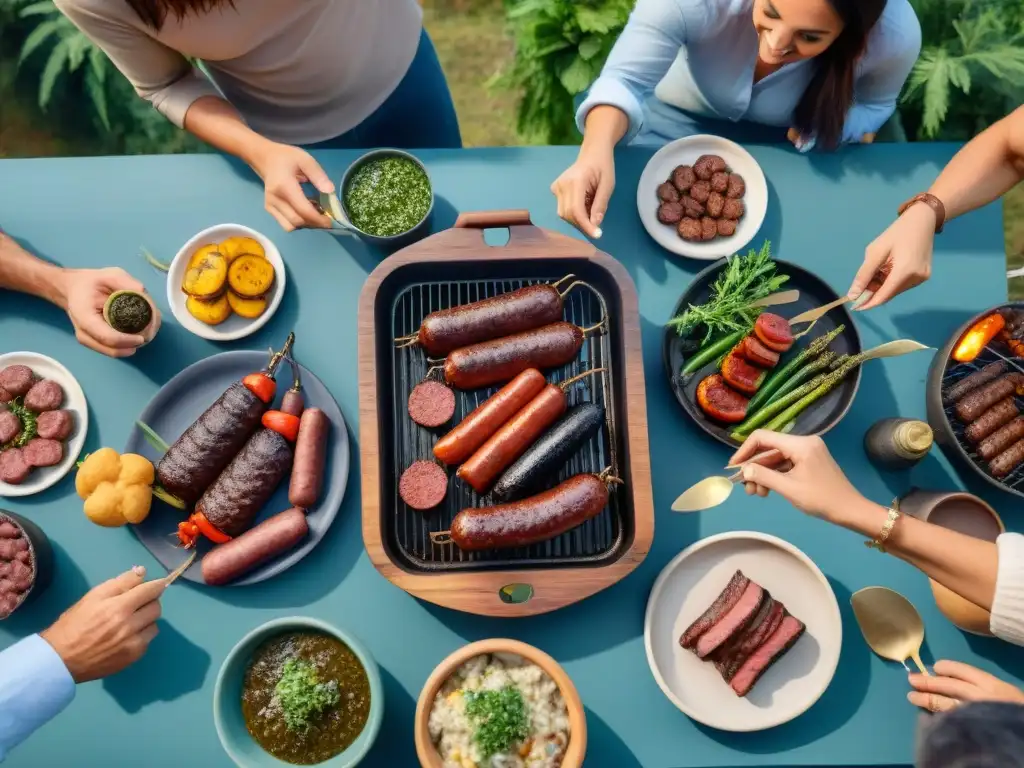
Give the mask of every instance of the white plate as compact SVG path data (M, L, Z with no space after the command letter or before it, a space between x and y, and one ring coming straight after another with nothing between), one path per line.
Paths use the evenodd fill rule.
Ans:
M767 534L742 531L711 536L688 547L668 564L654 584L646 609L644 637L647 659L656 681L667 697L688 716L713 728L734 732L763 730L790 721L811 707L829 687L838 663L842 639L842 624L837 600L826 578L813 562L793 545ZM805 623L806 631L786 655L767 671L746 697L738 697L711 664L678 644L679 635L712 604L737 569L766 589L796 617Z
M284 262L276 246L264 235L250 228L235 224L221 224L203 230L190 239L179 251L170 265L167 280L167 300L174 316L183 327L200 337L215 341L231 341L246 337L263 327L278 309L284 294L286 282L286 271ZM266 311L259 318L247 319L233 313L227 320L215 327L201 322L192 316L185 307L187 296L180 288L189 257L201 246L220 242L230 237L250 237L260 243L268 260L274 265L276 275Z
M739 145L726 139L710 135L696 135L682 138L665 145L647 163L638 183L637 200L639 216L646 230L659 245L676 254L696 259L715 260L738 253L753 240L763 223L766 214L768 194L767 184L763 171L751 155ZM703 154L716 154L724 159L731 171L740 174L745 182L746 190L743 200L746 209L733 236L726 238L720 237L705 243L688 242L679 237L675 225L662 224L657 217L658 206L657 187L670 178L672 171L681 164L691 165Z
M59 383L64 390L65 398L62 408L73 413L75 423L72 434L64 443L64 457L60 464L50 467L34 469L23 484L15 485L0 482L0 497L19 497L33 495L49 488L61 480L74 466L82 450L88 427L88 413L85 395L79 383L66 367L50 357L33 352L21 351L0 355L0 369L13 365L20 364L29 366L37 377L51 379Z

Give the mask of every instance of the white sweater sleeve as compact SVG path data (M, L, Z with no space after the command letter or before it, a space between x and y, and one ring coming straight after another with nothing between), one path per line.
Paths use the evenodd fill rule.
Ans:
M994 635L1006 641L1019 645L1024 646L1024 535L1013 533L1004 533L997 539L998 555L998 571L995 594L991 613L990 628Z

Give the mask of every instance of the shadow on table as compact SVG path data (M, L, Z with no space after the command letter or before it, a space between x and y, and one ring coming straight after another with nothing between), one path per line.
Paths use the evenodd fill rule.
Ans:
M160 621L158 634L143 657L125 670L102 681L103 687L127 713L134 714L152 703L173 701L201 688L211 664L211 656L204 650L190 641L168 622Z
M893 325L905 336L937 349L943 346L963 323L967 322L977 311L977 309L920 309L913 312L892 315ZM862 317L870 313L861 313Z
M85 576L68 554L52 537L50 541L54 556L54 569L53 578L49 587L32 601L16 610L3 624L4 629L19 637L39 632L51 625L60 615L83 596L90 587ZM30 518L39 525L39 519Z
M848 145L835 152L812 151L806 154L807 159L815 172L832 180L839 180L849 173L853 173L884 178L888 181L895 181L912 175L920 166L935 162L926 152L916 151L912 144L898 144L864 146L860 145Z
M1016 677L1019 682L1024 682L1024 656L1021 652L1019 647L994 637L984 637L965 633L968 644L974 653L993 662L1006 672ZM995 676L1006 678L997 671Z
M413 734L413 727L416 702L393 675L384 668L379 668L384 692L385 712L379 736L365 759L366 764L372 766L413 766L417 764Z
M800 747L823 738L840 728L856 714L866 696L870 682L870 651L863 641L850 604L851 593L843 584L832 577L827 577L838 601L844 629L844 635L840 658L834 677L823 695L807 712L786 724L764 731L752 733L736 733L720 731L695 723L699 729L710 738L730 748L751 754L775 754ZM793 652L800 652L798 643Z
M585 765L589 768L641 768L642 764L633 754L628 747L609 725L595 714L593 710L585 707L587 730L587 745Z

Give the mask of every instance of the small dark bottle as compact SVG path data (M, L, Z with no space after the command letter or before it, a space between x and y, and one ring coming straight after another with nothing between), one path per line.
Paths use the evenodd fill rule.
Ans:
M892 470L908 469L920 461L929 451L933 443L933 432L929 425L922 421L904 418L886 418L877 422L869 428L864 439L864 448L869 459L877 466Z

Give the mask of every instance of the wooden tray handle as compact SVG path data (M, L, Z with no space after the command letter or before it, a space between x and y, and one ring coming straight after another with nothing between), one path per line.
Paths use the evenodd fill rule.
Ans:
M454 228L469 228L476 229L499 228L518 226L532 226L529 211L524 209L511 209L507 210L469 212L459 213Z

